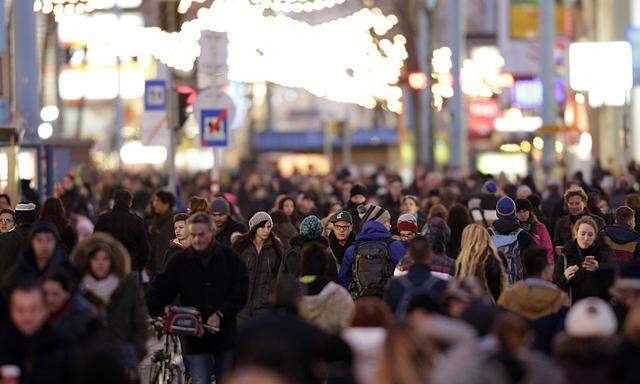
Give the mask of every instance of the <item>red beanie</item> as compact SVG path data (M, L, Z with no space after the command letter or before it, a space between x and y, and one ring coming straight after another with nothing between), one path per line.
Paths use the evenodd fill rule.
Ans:
M404 231L410 231L414 233L418 233L418 227L416 222L410 221L401 221L397 223L397 228L399 232Z

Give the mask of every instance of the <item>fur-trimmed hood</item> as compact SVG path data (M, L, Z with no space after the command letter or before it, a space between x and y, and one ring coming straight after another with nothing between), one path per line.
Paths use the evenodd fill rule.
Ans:
M82 276L89 272L89 258L99 250L104 250L112 257L112 271L121 279L125 278L131 271L131 262L129 254L127 250L122 244L109 234L103 233L95 233L90 236L82 240L75 248L71 255L71 262Z

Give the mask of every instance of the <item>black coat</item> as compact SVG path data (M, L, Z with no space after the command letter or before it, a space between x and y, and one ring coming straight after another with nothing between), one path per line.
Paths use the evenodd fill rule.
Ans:
M605 274L610 271L614 270L615 265L611 250L601 239L597 239L589 249L579 252L576 239L571 241L563 248L563 254L557 257L554 269L553 282L560 288L568 292L573 302L591 296L603 297L606 293L609 287ZM583 258L587 256L594 256L599 265L598 269L592 272L585 270L582 266ZM567 267L577 265L579 269L571 280L567 281L564 275L564 271ZM565 265L565 256L566 258L566 268Z
M232 249L227 246L215 242L203 253L210 258L208 264L204 265L204 256L199 254L191 247L173 257L167 266L166 270L157 277L147 295L147 301L151 316L161 315L165 306L172 304L176 297L180 295L180 303L184 306L195 307L201 314L204 322L218 310L223 314L219 332L212 335L207 333L201 338L185 337L185 350L187 354L216 353L230 350L234 345L236 334L236 315L246 306L249 280L246 266Z
M31 224L18 227L10 232L0 234L0 277L5 275L18 261L23 251L29 248L28 239L28 233L30 230ZM22 233L26 231L26 235Z
M324 367L326 341L327 337L320 329L304 321L294 314L278 309L275 313L265 315L252 320L243 327L239 337L235 364L239 367L264 367L277 372L292 383L323 383L325 378L320 375L324 370L319 368Z
M289 278L296 279L299 277L301 262L301 251L304 246L309 243L316 242L325 246L329 252L326 262L327 264L327 269L325 277L329 280L338 283L338 267L337 262L330 249L328 246L328 242L324 238L314 239L309 239L300 235L291 240L290 247L286 253L279 272L279 278Z
M59 244L61 245L70 253L73 249L77 243L78 239L77 240L77 235L74 229L69 223L65 225L60 227L56 225L60 237L59 240Z
M234 220L230 216L224 228L216 233L215 240L220 243L229 246L231 245L231 237L233 233L238 233L243 234L247 232L246 227L242 224Z
M87 217L91 217L91 214L88 201L83 195L81 195L78 188L74 187L72 190L63 192L60 197L68 217L72 214L78 214L83 215Z
M80 294L76 293L71 296L69 302L56 319L51 321L53 329L58 335L65 345L74 349L74 353L78 355L82 354L83 348L89 346L102 339L104 335L104 325L96 308Z
M38 268L33 251L29 250L23 253L18 261L7 273L4 277L4 281L3 286L9 290L17 284L29 281L36 281L50 271L59 268L66 270L73 279L77 280L78 276L76 271L71 264L65 250L60 247L56 247L54 254L48 265L42 270Z
M66 384L71 382L69 365L70 359L69 351L65 346L63 342L47 323L41 330L31 337L24 336L12 325L4 326L0 338L0 366L7 365L17 365L21 371L20 383L29 384Z
M613 382L621 384L629 384L636 383L640 377L640 350L640 345L637 341L623 340L613 360L613 366L611 370Z
M342 264L342 260L346 251L355 241L356 237L354 232L352 231L349 236L344 246L339 243L333 231L330 232L328 239L329 245L333 254L339 266Z
M131 260L131 270L140 272L145 267L148 261L150 253L150 246L147 234L146 226L143 219L127 210L116 207L116 208L99 216L94 232L104 232L111 235L123 244L130 254Z
M148 336L148 325L147 321L148 317L144 299L144 294L136 276L131 274L123 279L111 296L109 302L105 303L90 292L85 292L85 295L89 301L96 305L102 315L106 325L106 329L107 337L112 341L118 344L127 344L133 346L139 360L143 359L147 352L146 344Z
M436 279L431 287L428 291L436 298L442 298L447 286L447 282L432 275L429 265L425 264L414 264L409 269L407 275L408 278L415 287L419 287L428 279ZM384 296L384 300L394 313L395 313L402 300L405 295L405 288L399 280L400 278L397 277L390 280L385 290Z
M158 274L162 268L162 261L171 241L175 236L173 222L174 211L169 210L163 215L155 215L151 218L149 228L149 240L151 248L150 258L147 265L152 274Z

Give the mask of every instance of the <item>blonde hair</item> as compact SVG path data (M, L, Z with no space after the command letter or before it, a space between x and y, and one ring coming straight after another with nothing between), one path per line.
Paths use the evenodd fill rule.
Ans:
M507 280L506 272L502 262L498 256L498 251L492 243L488 230L482 224L472 223L465 227L462 234L461 247L459 255L456 262L456 270L455 277L459 280L469 277L478 277L487 292L490 292L485 269L486 264L490 258L494 258L499 262L501 273L501 287L506 286Z
M579 228L582 224L586 224L592 227L595 233L597 234L599 230L598 224L597 223L592 217L587 215L580 218L576 221L572 229L574 237L575 236L576 236L578 232Z

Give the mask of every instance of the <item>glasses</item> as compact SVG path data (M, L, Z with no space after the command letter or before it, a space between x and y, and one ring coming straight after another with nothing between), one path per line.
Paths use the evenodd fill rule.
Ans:
M350 229L352 227L349 225L334 225L333 228L334 228L341 231L346 231Z
M13 223L14 221L14 219L0 218L0 224L4 224Z

